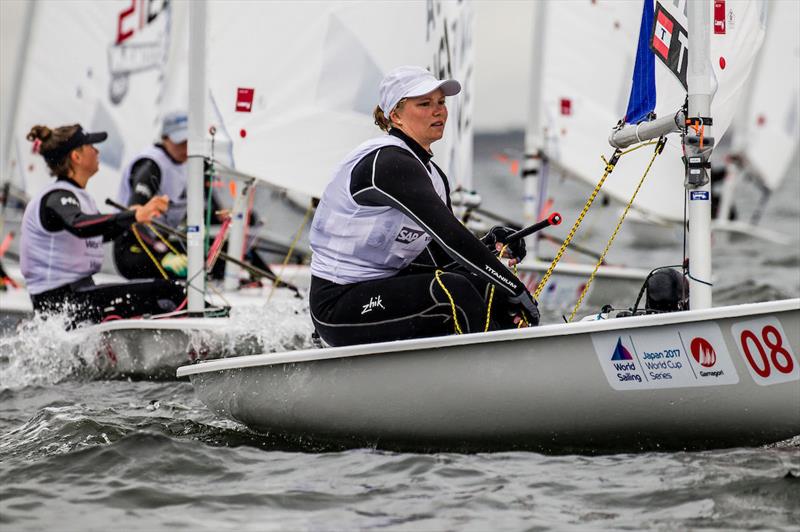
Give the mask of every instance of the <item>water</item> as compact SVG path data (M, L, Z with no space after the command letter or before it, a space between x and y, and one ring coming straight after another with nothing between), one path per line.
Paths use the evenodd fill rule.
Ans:
M183 529L212 530L385 530L684 529L800 529L800 437L772 446L711 451L590 456L551 456L526 452L477 454L428 454L394 453L371 449L318 453L300 452L247 432L235 423L214 417L195 397L187 382L106 381L78 372L72 346L56 322L34 324L0 340L0 504L0 522L5 530L103 530L115 525L125 530ZM715 245L716 304L771 300L800 295L800 250L740 239ZM476 146L477 166L486 207L512 216L522 186L493 155L510 146L520 148L520 135L480 137ZM774 199L764 221L770 227L800 239L800 179L793 179ZM306 321L279 321L295 315L286 306L239 317L242 327L265 327L279 322L278 332L261 338L275 347L298 346L292 327L307 335ZM647 267L680 262L680 245L656 249L641 247L623 231L608 260ZM568 182L556 183L557 206L568 226L586 198L586 190ZM614 209L600 211L583 243L601 248L616 221ZM560 319L554 312L544 316L550 322Z

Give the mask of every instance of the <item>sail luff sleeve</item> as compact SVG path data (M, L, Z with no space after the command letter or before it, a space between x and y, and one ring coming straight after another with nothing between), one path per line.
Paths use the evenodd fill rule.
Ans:
M655 63L654 52L650 48L650 43L654 21L654 9L653 0L644 0L636 57L629 100L624 121L629 124L636 124L642 121L654 110L656 103Z

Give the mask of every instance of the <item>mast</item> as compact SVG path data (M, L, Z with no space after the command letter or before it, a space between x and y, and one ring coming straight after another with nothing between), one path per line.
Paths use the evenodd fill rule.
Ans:
M544 1L535 2L533 11L532 52L531 68L529 86L528 112L524 143L524 159L522 167L522 177L524 185L523 213L525 225L529 225L537 220L543 203L546 192L546 175L547 165L545 160L543 127L541 118L543 61L544 60L545 23L547 16L548 2ZM538 237L534 235L534 255L538 255Z
M0 179L2 181L11 179L11 162L13 158L11 154L15 133L21 88L23 81L25 69L28 59L32 29L38 2L34 0L25 5L24 25L19 44L17 62L14 69L14 79L11 97L8 103L11 111L4 129L4 133L2 170L3 174Z
M689 269L690 303L692 310L710 308L712 304L711 229L711 190L709 160L714 144L710 128L710 107L717 85L710 61L710 0L688 2L689 61L687 73L688 111L688 122L692 122L684 138L684 148L686 156L686 189L689 217Z
M187 178L187 253L188 257L187 282L188 312L201 314L204 309L205 278L204 265L204 250L203 193L205 142L205 107L207 96L206 61L206 0L195 0L189 4L189 55L188 59L189 77L189 95L188 118L189 125L188 146L189 156Z

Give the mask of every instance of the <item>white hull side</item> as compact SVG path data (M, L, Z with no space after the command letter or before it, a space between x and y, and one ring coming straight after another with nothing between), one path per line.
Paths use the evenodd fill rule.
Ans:
M178 376L190 376L199 398L216 413L243 423L256 432L285 437L305 445L364 446L416 450L510 449L521 448L565 452L706 448L764 444L800 434L800 384L797 380L768 385L757 385L737 347L731 328L755 318L779 320L796 361L800 343L800 300L789 300L664 315L546 326L533 329L256 356L207 362L179 369ZM721 330L717 353L727 352L738 379L735 383L681 387L620 390L614 389L600 365L611 353L598 354L592 339L602 334L645 335L673 334L677 329L699 325Z
M145 320L121 320L78 329L73 333L87 340L78 345L80 359L93 361L92 373L107 378L125 378L172 379L178 366L201 360L251 354L263 351L264 347L255 336L244 336L231 333L231 320L227 318L183 318L179 319Z

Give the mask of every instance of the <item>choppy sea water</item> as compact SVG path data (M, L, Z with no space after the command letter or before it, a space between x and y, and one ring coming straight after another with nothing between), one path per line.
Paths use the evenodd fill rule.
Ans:
M472 454L413 454L364 449L341 452L301 452L252 434L235 423L214 417L195 397L188 382L107 381L79 371L74 351L56 322L30 324L0 339L0 523L4 530L103 530L113 526L123 529L347 530L362 529L410 530L655 529L800 529L800 437L768 447L695 452L628 454L597 456L551 456L527 452ZM800 250L752 240L715 241L715 304L781 299L800 295ZM522 186L499 155L522 146L520 135L477 137L475 177L488 209L513 217ZM304 347L309 328L299 301L236 316L241 327L265 330L262 339L276 349ZM649 267L680 262L681 246L643 247L623 230L608 261ZM772 201L763 223L800 240L800 177L792 178ZM553 194L567 226L588 196L586 188L555 180ZM601 249L616 220L616 210L600 208L581 242ZM560 315L550 311L544 320L557 321Z

